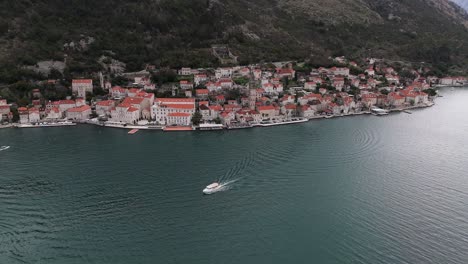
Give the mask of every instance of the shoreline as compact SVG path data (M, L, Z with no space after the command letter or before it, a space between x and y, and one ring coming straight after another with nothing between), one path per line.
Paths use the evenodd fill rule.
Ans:
M288 120L276 121L267 121L262 123L244 124L237 126L227 126L223 125L222 129L211 129L201 130L198 125L195 127L189 126L193 129L179 130L173 130L176 131L208 131L231 130L248 129L260 127L261 128L277 126L292 125L299 124L322 119L332 119L344 117L349 117L365 115L373 115L371 111L360 111L362 112L334 115L328 115L316 116L308 118L302 117L294 117ZM132 125L113 123L104 124L106 123L93 122L89 120L87 121L69 121L74 124L69 123L65 124L44 124L40 125L24 124L15 124L1 125L0 129L5 128L39 128L62 127L67 126L67 127L79 125L90 125L108 128L113 128L131 130L135 129L142 130L160 131L167 132L174 132L169 129L165 130L167 126L155 125ZM404 112L409 110L426 108L434 106L436 102L430 102L429 104L412 106L393 109L384 109L390 113Z

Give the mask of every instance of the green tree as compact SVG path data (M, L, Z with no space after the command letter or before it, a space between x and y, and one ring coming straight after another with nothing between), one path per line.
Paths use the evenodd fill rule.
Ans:
M217 124L221 124L222 122L222 120L218 117L217 117L214 119L212 120Z
M428 94L430 96L435 96L437 95L437 91L435 89L431 88L427 89L423 91Z
M199 111L196 111L193 115L191 120L193 125L199 125L203 117Z

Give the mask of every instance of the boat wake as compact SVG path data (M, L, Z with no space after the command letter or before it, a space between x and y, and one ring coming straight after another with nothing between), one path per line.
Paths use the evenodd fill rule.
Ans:
M218 184L220 184L220 191L226 191L232 188L234 184L235 183L241 179L239 178L237 179L231 180L223 182L222 181Z
M203 191L203 193L208 194L229 190L235 186L235 183L241 180L245 177L245 173L248 168L253 164L254 158L255 153L251 153L251 154L235 164L235 166L233 167L223 175L215 182L207 186ZM244 174L241 178L237 176Z
M6 150L10 148L10 146L1 146L0 149L0 151L2 151Z

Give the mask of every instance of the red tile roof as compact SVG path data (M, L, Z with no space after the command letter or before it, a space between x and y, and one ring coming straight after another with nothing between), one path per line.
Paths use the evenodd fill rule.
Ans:
M67 111L69 112L83 112L91 109L92 108L88 105L83 105L83 106L72 108Z
M193 109L196 107L192 104L163 104L160 106L164 106L168 108L183 109Z
M271 105L266 105L268 106L259 106L257 107L258 111L264 111L275 110L275 107Z
M209 94L209 90L207 89L197 89L196 92L197 95L205 95Z
M103 106L110 106L114 104L114 101L110 100L106 100L98 102L97 101L96 105Z
M92 80L90 79L73 79L72 82L72 84L91 84L92 82Z
M192 115L188 113L184 113L176 112L174 113L169 113L168 116L175 117L188 117Z
M141 104L143 102L144 98L138 97L127 97L127 99L126 97L122 103L128 103L133 105L134 104Z
M175 103L179 102L191 103L195 103L195 99L193 98L158 98L157 97L156 102L167 103Z

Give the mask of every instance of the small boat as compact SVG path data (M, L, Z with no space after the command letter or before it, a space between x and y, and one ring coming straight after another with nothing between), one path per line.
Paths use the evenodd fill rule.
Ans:
M128 134L134 134L138 132L140 130L138 129L133 129L129 131Z
M207 186L206 187L203 191L204 194L211 194L222 190L222 185L219 185L221 184L214 182L216 183L213 183Z
M1 146L0 149L0 151L6 150L10 148L10 146Z

